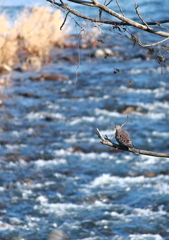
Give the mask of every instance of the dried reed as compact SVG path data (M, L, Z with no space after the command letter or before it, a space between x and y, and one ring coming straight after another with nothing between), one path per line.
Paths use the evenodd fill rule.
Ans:
M63 18L60 11L54 11L49 7L34 7L30 9L26 9L19 15L14 24L12 28L10 28L11 22L3 12L0 16L0 71L1 73L4 69L9 71L17 58L22 58L26 60L28 58L32 55L38 57L41 61L48 56L49 52L55 44L61 45L65 38L66 32L59 29L63 21ZM26 55L23 57L24 53Z
M63 21L63 18L60 11L54 11L53 13L50 7L43 6L41 7L34 7L31 9L25 9L19 17L15 25L16 30L18 35L23 41L23 46L31 55L35 55L41 58L47 56L51 48L53 47L54 43L60 44L64 39L65 37L65 32L60 30L60 27Z
M0 15L0 71L7 70L11 69L10 68L13 64L16 57L17 45L17 41L15 32L9 27L9 21L6 15L4 13Z

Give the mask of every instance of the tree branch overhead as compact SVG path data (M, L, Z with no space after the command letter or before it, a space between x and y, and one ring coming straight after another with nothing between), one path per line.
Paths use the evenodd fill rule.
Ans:
M134 27L142 30L145 31L168 38L169 36L169 32L159 31L158 31L154 29L149 27L150 23L146 23L145 21L141 23L134 21L112 10L105 5L104 5L100 3L96 0L92 0L92 2L87 1L75 0L69 0L67 1L73 2L79 4L85 5L87 6L96 7L109 14L117 18L122 21L121 25L122 25L127 22L128 26L132 26ZM51 0L46 0L49 1ZM69 9L70 11L70 8Z

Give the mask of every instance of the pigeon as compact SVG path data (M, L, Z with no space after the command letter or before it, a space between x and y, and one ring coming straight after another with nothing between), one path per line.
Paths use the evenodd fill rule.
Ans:
M63 232L59 230L56 230L56 229L52 231L49 235L47 239L48 240L69 240L69 237Z
M119 125L118 124L115 128L116 132L115 131L115 136L116 140L119 144L120 145L131 148L135 154L139 154L138 150L136 150L127 132L123 131L121 126Z

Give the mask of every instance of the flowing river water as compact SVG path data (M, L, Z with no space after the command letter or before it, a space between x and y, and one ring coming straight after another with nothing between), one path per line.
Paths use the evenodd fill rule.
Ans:
M80 49L81 59L80 64L65 60L65 56L73 57L78 61L78 49L55 49L57 57L53 64L43 66L39 73L32 71L20 72L15 70L7 76L1 75L1 82L6 81L1 86L0 129L0 240L45 240L52 229L59 229L65 232L71 239L96 240L156 240L169 239L169 159L134 154L127 152L117 151L101 144L96 134L96 128L99 128L103 135L113 136L115 125L120 125L125 122L128 115L132 123L127 123L124 127L129 133L137 148L160 152L169 152L169 66L162 68L155 59L148 56L145 50L141 50L127 39L109 32L109 37L103 36L105 42L110 49L119 53L106 59L90 57L91 52L96 49ZM161 6L161 1L142 1L147 12L157 13L158 18L167 16L169 4L165 0ZM56 80L40 81L35 78L42 74L58 74L67 76L65 80ZM115 68L121 69L119 73L114 74ZM160 5L163 11L157 11ZM76 74L78 70L77 80Z

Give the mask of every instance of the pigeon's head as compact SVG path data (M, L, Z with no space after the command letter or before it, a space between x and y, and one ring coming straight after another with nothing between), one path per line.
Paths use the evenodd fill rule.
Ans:
M120 124L119 126L118 124L115 128L115 130L120 130L121 128Z

